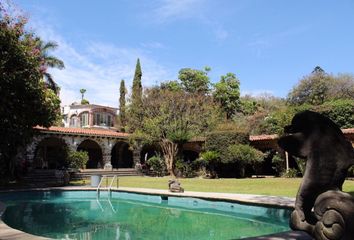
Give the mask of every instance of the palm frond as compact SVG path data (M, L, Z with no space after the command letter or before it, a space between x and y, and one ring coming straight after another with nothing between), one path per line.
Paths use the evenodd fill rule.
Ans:
M46 81L45 84L46 82L47 87L54 91L54 93L56 93L57 95L58 89L59 89L57 85L54 81L51 75L52 74L46 73L48 72L44 72L43 74Z
M45 52L49 50L55 50L58 46L59 45L55 42L51 41L45 43L42 41L40 41L40 47L41 51Z
M61 60L53 56L45 56L44 59L45 64L50 67L55 68L61 69L65 68L64 62Z

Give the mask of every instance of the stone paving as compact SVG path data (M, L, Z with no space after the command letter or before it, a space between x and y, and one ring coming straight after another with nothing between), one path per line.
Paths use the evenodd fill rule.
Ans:
M244 194L217 193L184 191L184 193L173 193L166 190L139 188L131 188L121 187L118 189L112 189L112 191L120 191L155 195L170 196L193 197L210 200L216 200L236 202L255 205L272 206L278 206L290 208L293 208L295 200L294 198L284 197ZM48 239L41 237L32 235L13 229L8 226L0 220L0 240L10 240L19 239L30 240L39 239L37 240ZM294 231L287 232L270 235L252 238L247 238L247 240L307 240L311 239L306 233ZM88 187L55 187L53 188L36 188L30 190L48 190L52 189L63 190L96 190L96 188ZM0 203L0 217L5 208L4 204ZM18 191L27 191L30 189L19 189Z

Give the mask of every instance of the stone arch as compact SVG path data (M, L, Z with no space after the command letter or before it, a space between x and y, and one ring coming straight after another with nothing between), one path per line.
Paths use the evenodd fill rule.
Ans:
M140 163L143 164L150 158L154 156L161 155L161 150L159 146L160 145L154 144L146 144L141 148L140 157Z
M134 168L133 153L130 149L130 147L128 143L123 141L120 141L116 142L112 149L111 154L111 163L113 168Z
M42 135L36 135L33 139L31 143L26 147L26 160L30 162L30 164L32 164L34 159L35 153L35 151L38 145L43 139L47 137L48 136Z
M77 151L87 151L89 156L89 159L86 165L86 168L103 168L104 165L103 160L102 148L101 148L100 144L95 141L91 139L84 139L79 145L78 143Z
M202 149L201 145L196 142L188 142L183 145L181 150L182 152L183 160L186 162L190 162L194 161L198 158L200 153Z
M67 144L62 138L53 136L44 137L38 142L35 148L33 162L33 167L39 169L54 169L63 168L67 167L66 159L67 155Z

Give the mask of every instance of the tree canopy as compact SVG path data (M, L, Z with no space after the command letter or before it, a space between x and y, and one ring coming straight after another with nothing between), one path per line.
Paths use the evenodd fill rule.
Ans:
M220 106L226 114L227 119L229 119L240 110L241 105L240 104L240 83L235 74L233 73L228 73L224 76L221 76L221 78L219 82L214 85L213 97L220 105Z
M194 137L204 134L216 121L218 116L212 98L199 94L190 94L183 91L172 91L158 87L145 90L145 92L142 103L143 119L141 128L135 131L135 135L146 142L150 143L154 142L160 144L168 172L174 176L174 164L178 151L179 145L189 140Z
M210 80L208 76L208 72L210 71L210 67L205 67L205 69L204 70L200 70L188 68L182 68L179 72L179 80L180 80L184 90L187 92L192 93L198 93L205 94L209 92L209 90Z
M0 70L1 74L0 89L0 137L0 175L12 175L14 171L15 163L14 157L19 147L23 146L29 139L32 135L34 126L39 125L48 127L53 124L60 114L60 101L54 91L48 88L44 82L41 68L43 64L42 59L42 53L38 46L38 38L32 33L25 30L26 19L21 16L10 16L5 12L3 7L0 6Z
M288 97L288 102L292 105L298 105L305 104L318 105L322 104L327 101L341 99L354 99L354 77L351 75L343 74L336 76L326 73L321 67L316 67L310 75L303 77L297 85L289 92Z

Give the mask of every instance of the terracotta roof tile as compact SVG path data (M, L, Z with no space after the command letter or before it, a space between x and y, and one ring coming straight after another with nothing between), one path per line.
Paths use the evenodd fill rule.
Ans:
M354 134L354 128L351 128L347 129L342 129L342 132L345 134Z
M249 139L251 140L249 141L255 141L270 140L274 140L279 138L280 137L276 134L272 134L274 135L250 135Z
M280 137L276 134L272 134L274 135L250 135L249 139L251 140L249 141L260 141L275 140L279 138ZM342 129L342 131L344 134L345 135L354 134L354 128L350 128L348 129Z
M106 129L95 129L77 128L57 127L54 126L47 128L39 126L34 127L34 128L40 131L48 132L61 133L72 134L85 135L89 135L111 137L127 137L131 134L127 133L117 132L112 130Z
M128 137L131 135L128 133L118 132L108 129L95 129L77 128L55 127L54 126L47 128L39 126L34 127L34 128L40 131L50 132L63 133L69 134L90 135L98 136L113 137ZM250 135L249 139L251 140L249 141L264 141L275 140L279 138L280 137L276 134L271 134L273 135ZM345 135L350 134L354 134L354 128L350 128L348 129L342 129L342 131ZM192 142L195 141L205 141L205 138L196 138L191 140Z

